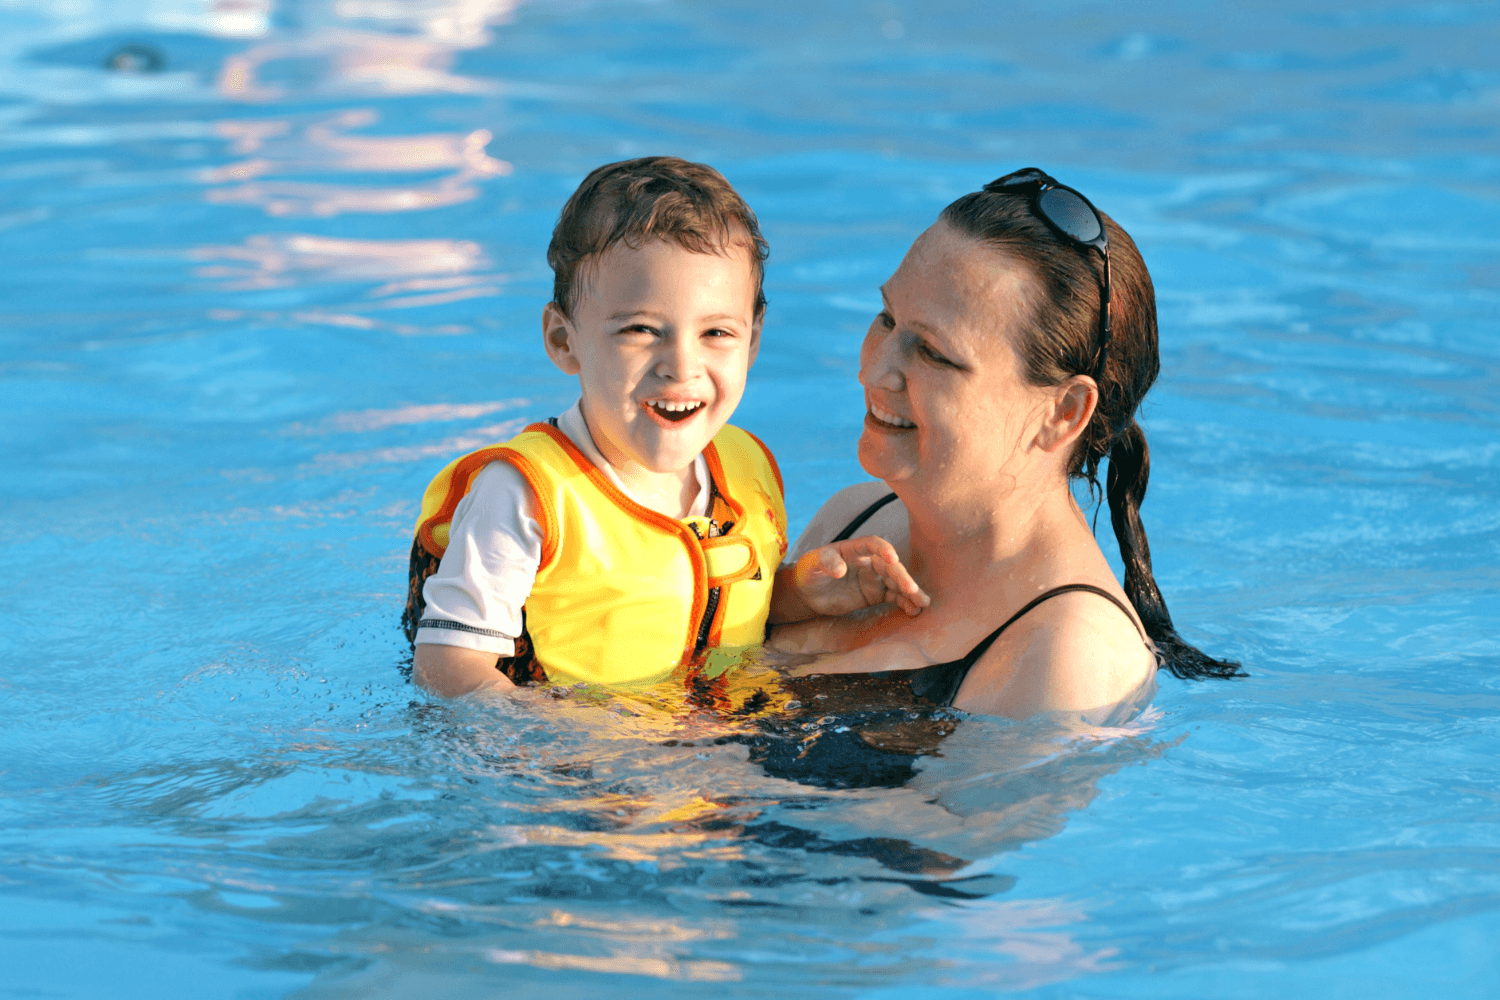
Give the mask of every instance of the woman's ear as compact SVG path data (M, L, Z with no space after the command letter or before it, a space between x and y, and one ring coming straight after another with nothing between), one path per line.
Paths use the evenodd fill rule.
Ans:
M1098 387L1090 376L1076 375L1052 388L1052 398L1036 438L1036 445L1044 451L1051 452L1071 446L1089 424L1098 403Z
M567 375L577 375L581 370L581 363L577 354L572 323L559 307L550 301L544 308L542 318L545 351L554 364Z

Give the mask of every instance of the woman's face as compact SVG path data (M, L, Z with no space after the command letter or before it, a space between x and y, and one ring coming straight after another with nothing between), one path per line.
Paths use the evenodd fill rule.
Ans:
M993 496L1014 486L1029 435L1048 399L1046 392L1025 383L1015 346L1037 292L1035 278L1017 261L960 233L941 220L918 238L893 276L883 285L884 310L872 321L861 351L860 381L865 390L867 412L859 445L859 462L868 473L891 484L906 482L940 493L965 493L979 487Z

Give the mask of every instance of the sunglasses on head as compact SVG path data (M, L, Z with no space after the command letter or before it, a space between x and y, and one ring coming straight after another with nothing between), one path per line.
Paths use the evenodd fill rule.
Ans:
M1107 233L1102 218L1091 202L1073 188L1062 185L1046 173L1036 168L1026 168L1006 175L985 185L984 192L1026 195L1033 213L1056 232L1077 244L1097 249L1103 259L1104 271L1100 312L1100 329L1098 359L1094 369L1095 382L1099 382L1103 374L1111 339L1110 320L1110 266Z

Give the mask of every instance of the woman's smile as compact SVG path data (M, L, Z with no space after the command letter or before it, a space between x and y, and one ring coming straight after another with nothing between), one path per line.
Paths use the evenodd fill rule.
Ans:
M867 417L867 424L873 423L880 430L894 431L912 430L916 428L916 424L882 408L872 402L868 404Z

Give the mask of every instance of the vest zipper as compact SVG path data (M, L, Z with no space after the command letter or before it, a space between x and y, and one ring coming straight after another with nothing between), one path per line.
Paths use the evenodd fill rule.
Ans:
M701 622L693 653L694 657L702 654L706 648L712 623L720 601L721 588L711 588L708 594L704 616Z
M721 588L710 588L707 598L704 615L700 625L694 647L693 656L696 657L702 654L706 648L712 623L721 599ZM717 485L710 476L708 509L710 516L715 508L714 500L719 496ZM727 522L719 529L718 534L726 534L732 527L734 522ZM689 525L694 534L701 541L703 537L695 526ZM714 535L714 521L710 519L710 538Z

